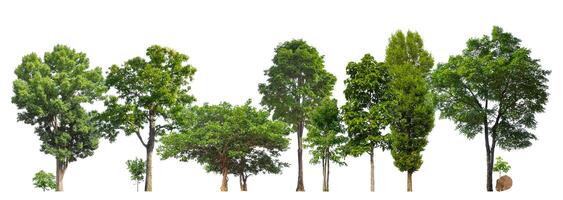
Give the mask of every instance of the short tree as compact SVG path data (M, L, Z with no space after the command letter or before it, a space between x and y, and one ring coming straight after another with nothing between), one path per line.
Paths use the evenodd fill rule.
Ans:
M252 107L249 101L241 106L233 106L227 103L223 103L216 105L210 105L206 104L185 109L181 114L177 115L178 121L178 132L163 137L158 151L163 159L173 157L186 162L192 159L205 166L206 171L220 173L222 177L221 191L228 191L228 174L236 174L241 180L241 190L246 191L246 183L248 176L260 173L279 173L281 168L288 165L276 159L281 152L287 149L289 142L286 136L290 130L287 124L280 121L273 121L268 119L270 113Z
M139 191L139 186L140 182L144 179L145 171L145 163L142 159L138 158L137 158L133 160L127 160L126 162L127 168L131 176L130 177L131 180L135 182L136 186L137 192Z
M52 173L48 173L42 170L38 172L37 172L33 178L33 183L36 188L39 188L43 190L44 191L53 190L56 188L55 177Z
M506 174L511 168L511 166L499 156L499 157L496 158L496 161L493 167L493 171L499 173L499 177L503 175L501 174L504 173Z
M331 99L327 98L320 103L321 104L310 113L310 122L307 126L308 131L307 136L305 139L306 147L311 149L310 152L313 156L310 162L314 164L322 163L323 181L323 191L328 192L329 190L330 163L332 162L341 165L347 165L344 161L345 155L344 146L349 139L344 134L344 130L340 113L338 108L336 99Z
M101 68L90 69L89 61L85 53L80 52L63 45L56 45L51 52L46 52L42 60L37 54L33 53L23 56L22 63L14 70L17 78L13 83L13 93L12 102L22 111L18 113L17 120L35 126L35 131L42 143L40 151L55 157L56 163L56 191L64 191L63 180L68 165L80 158L85 158L91 156L97 148L101 134L94 120L97 113L93 111L87 111L84 106L91 104L96 100L100 100L102 96L107 90L105 86Z

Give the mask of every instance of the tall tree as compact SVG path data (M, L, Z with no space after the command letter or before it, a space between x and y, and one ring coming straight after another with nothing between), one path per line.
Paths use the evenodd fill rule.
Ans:
M390 86L393 100L394 103L391 110L394 119L391 124L390 147L395 166L402 172L407 172L407 191L412 192L412 174L420 168L423 162L421 153L428 142L427 137L431 131L434 125L434 119L435 105L433 101L433 96L428 83L428 74L434 63L430 53L425 50L420 35L416 32L407 31L406 37L401 31L398 31L390 37L386 53L386 62L390 68L392 79Z
M483 133L485 139L487 176L486 183L486 191L493 191L492 177L495 149L498 145L503 150L523 149L530 146L537 137L530 131L536 127L535 114L543 112L548 97L547 88L548 76L551 71L542 69L538 59L531 58L530 50L520 45L521 40L495 26L492 31L492 35L469 39L466 47L460 55L451 56L447 63L440 63L432 75L432 82L437 95L438 107L441 111L441 117L453 120L456 124L456 128L468 138L472 139L479 133Z
M384 63L378 62L370 54L366 54L359 62L351 62L347 65L346 70L348 77L344 82L345 86L344 94L347 101L342 108L343 116L343 121L346 122L348 135L350 139L347 145L347 154L355 156L359 156L365 153L369 154L370 158L370 189L373 193L375 189L375 173L374 150L377 148L384 150L388 147L386 136L381 133L389 124L390 120L389 107L391 104L389 84L391 80L388 69Z
M137 192L139 191L139 186L140 182L144 179L144 176L146 171L145 166L146 166L145 162L141 159L139 158L137 158L133 160L127 160L126 162L127 168L131 176L130 177L131 180L135 182L136 186Z
M308 133L305 139L306 147L311 148L310 152L314 157L309 161L314 164L322 163L323 179L323 191L328 192L329 190L330 164L332 162L341 165L347 165L344 161L345 155L344 146L349 139L343 135L344 131L344 128L342 124L342 119L338 108L336 99L325 98L321 103L321 104L310 113L310 124L307 125Z
M174 157L186 162L193 159L204 166L207 171L220 173L222 177L221 191L228 191L228 174L234 174L240 178L241 190L246 191L246 183L248 176L260 173L279 173L287 164L282 162L277 159L281 152L287 149L289 141L286 137L290 130L287 124L280 121L273 121L268 119L269 113L252 107L249 101L241 106L233 106L227 103L212 105L195 106L184 110L178 117L178 133L173 133L162 138L162 144L158 151L163 159Z
M56 187L55 177L52 173L48 173L42 170L41 170L35 174L32 180L35 187L38 188L42 189L42 191L46 192L44 191L54 190Z
M177 111L195 101L194 97L188 94L190 88L189 84L196 69L187 63L189 57L169 48L153 45L147 49L146 55L149 59L148 61L140 57L136 57L127 61L121 66L114 65L110 68L106 84L117 92L117 96L111 96L105 101L106 109L102 116L104 123L106 137L113 141L120 131L127 135L136 135L146 150L146 166L145 191L152 191L152 156L157 138L165 133L172 125L171 116ZM140 131L148 124L148 138L144 139Z
M279 119L291 125L293 130L297 133L298 157L298 178L296 191L304 191L303 172L303 158L302 154L303 148L303 132L308 120L307 113L319 104L323 98L330 96L337 78L325 70L323 58L314 47L310 46L303 40L292 40L280 44L276 47L273 62L275 64L265 71L265 74L268 78L266 83L259 84L259 92L263 95L261 104L265 106L269 111L273 111L273 119Z
M35 126L35 132L42 142L40 150L45 153L54 156L56 160L56 191L64 191L63 178L68 165L80 158L85 158L92 155L97 148L101 135L93 121L96 111L88 112L82 105L90 104L99 99L107 89L104 85L104 79L100 68L89 69L89 61L85 53L80 52L63 45L56 45L51 52L46 52L42 61L34 52L23 57L22 62L15 70L17 78L13 83L14 96L11 101L22 111L18 113L17 120Z

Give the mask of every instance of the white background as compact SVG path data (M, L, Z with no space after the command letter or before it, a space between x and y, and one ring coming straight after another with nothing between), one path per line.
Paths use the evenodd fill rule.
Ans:
M538 126L534 132L538 138L529 149L506 152L498 149L496 154L503 157L513 166L509 174L515 180L511 194L542 194L558 191L563 174L559 173L561 165L561 120L563 93L559 87L562 83L561 52L563 33L561 26L561 6L554 1L430 1L287 1L206 1L194 2L156 1L152 2L138 1L0 1L0 190L16 194L43 194L33 187L31 180L37 170L55 171L55 159L39 151L40 142L32 126L16 121L17 108L11 102L14 69L21 63L21 57L33 51L41 55L57 44L65 44L87 54L92 67L99 66L106 70L111 64L119 64L135 56L144 56L147 47L156 44L170 47L190 56L189 63L198 68L191 87L199 105L205 102L216 103L225 101L239 105L251 97L257 107L260 97L256 86L265 80L263 71L272 65L273 50L280 42L302 38L324 55L326 69L337 77L334 95L342 106L346 63L357 61L367 52L382 62L389 36L398 29L418 31L437 62L446 62L449 55L460 54L468 38L490 34L493 25L498 25L522 40L522 45L532 50L532 56L541 60L542 67L553 71L549 78L549 99L545 113L537 115ZM426 194L438 193L483 195L485 188L485 153L483 136L479 135L473 140L468 140L457 131L450 120L437 120L424 153L424 163L413 179L414 192ZM66 195L88 193L100 195L115 193L133 193L135 188L126 169L125 161L137 157L144 158L144 149L136 137L119 136L114 144L103 140L93 156L71 163L64 178ZM205 194L210 191L217 197L226 198L231 196L213 193L219 190L221 177L216 174L208 174L196 162L182 163L172 159L161 161L155 154L153 187L155 195L188 193ZM332 165L330 190L338 193L359 192L368 197L369 185L369 159L367 155L357 158L347 158L348 167ZM249 190L266 194L284 194L276 197L299 197L294 194L297 175L296 144L292 142L290 150L282 154L282 159L292 164L282 175L262 175L249 178ZM375 176L377 194L403 193L406 189L406 174L398 171L393 165L390 153L377 151L376 156ZM321 168L307 163L311 156L305 151L305 187L308 192L321 190ZM230 177L229 191L238 191L238 178Z

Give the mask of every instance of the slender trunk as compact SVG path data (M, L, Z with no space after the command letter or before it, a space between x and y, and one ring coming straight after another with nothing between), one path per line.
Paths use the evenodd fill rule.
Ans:
M412 192L412 174L414 173L409 171L407 174L407 192Z
M136 191L139 192L139 183L141 182L137 181L136 182Z
M375 188L375 184L374 177L375 174L374 169L375 168L374 163L374 151L372 147L370 154L369 152L370 160L370 191L373 192L374 192Z
M485 119L484 126L485 143L486 149L486 172L486 189L488 192L492 192L493 191L492 180L492 165L493 165L491 161L491 149L489 141L489 130L488 123Z
M64 187L63 182L64 176L67 166L68 166L66 162L56 159L56 191L64 191Z
M228 169L226 165L224 164L223 164L221 172L222 172L222 183L220 189L221 192L227 192L228 190Z
M322 191L327 191L326 182L327 178L326 180L326 159L324 158L321 159L322 165L322 176L323 180L322 185Z
M146 172L145 187L145 191L147 192L151 192L152 190L152 155L154 150L156 133L156 126L155 121L156 123L155 115L153 111L149 111L149 136L148 141L146 145Z
M324 191L328 192L329 191L329 187L330 173L330 161L328 158L326 162L327 162L326 180L326 190Z
M303 158L302 154L303 148L303 141L302 137L303 133L304 125L303 121L302 121L298 123L297 137L298 141L298 179L296 191L301 192L301 191L305 191L303 177Z

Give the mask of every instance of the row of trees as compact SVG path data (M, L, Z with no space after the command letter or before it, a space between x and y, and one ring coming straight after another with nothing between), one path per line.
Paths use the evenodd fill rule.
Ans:
M152 191L152 157L157 141L162 141L157 150L162 159L176 158L182 161L194 160L203 165L207 171L222 174L221 191L227 191L228 174L239 177L241 190L247 191L247 180L250 176L262 173L280 173L288 164L278 159L280 152L287 150L289 142L286 136L292 132L297 132L298 158L297 191L305 191L303 172L303 147L311 148L311 163L323 165L323 191L329 191L330 163L345 165L344 157L369 154L371 169L371 191L374 191L374 173L375 149L390 150L395 166L407 175L407 191L412 191L412 175L423 165L422 152L428 142L427 138L433 127L435 110L439 108L441 118L454 120L457 130L471 139L480 133L484 133L487 159L487 191L492 191L492 173L496 146L508 150L528 147L536 137L531 131L536 125L535 114L543 111L547 100L547 77L551 71L542 69L538 60L530 57L530 50L520 46L520 40L498 27L494 27L491 36L470 39L461 54L450 57L447 63L440 63L434 68L434 59L424 47L422 38L418 33L397 31L390 37L384 61L379 62L368 53L359 62L350 62L346 67L345 93L346 102L339 108L336 100L331 97L336 77L325 70L323 58L316 49L302 40L290 40L277 46L272 66L265 71L267 81L258 85L263 109L252 107L250 100L242 105L232 105L225 102L215 105L192 106L195 99L189 92L195 68L187 63L188 57L169 48L154 45L147 49L146 58L135 57L119 65L111 66L105 78L100 68L91 69L86 55L66 46L58 45L42 59L34 53L24 56L20 65L15 70L17 77L13 84L15 94L11 101L21 110L17 120L33 125L42 142L41 151L54 156L56 160L56 190L62 192L64 172L70 163L92 155L102 137L114 142L118 134L135 135L146 152L146 159L135 161L136 171L144 164L145 175L145 191ZM105 111L87 110L83 105L103 100ZM308 137L303 137L306 128Z

